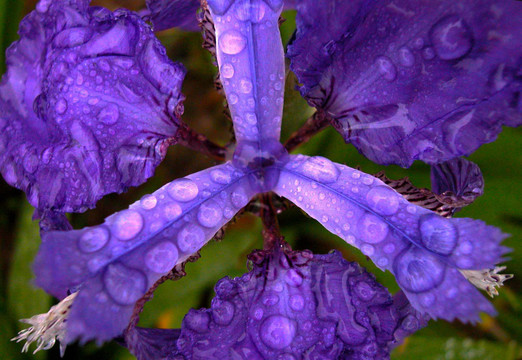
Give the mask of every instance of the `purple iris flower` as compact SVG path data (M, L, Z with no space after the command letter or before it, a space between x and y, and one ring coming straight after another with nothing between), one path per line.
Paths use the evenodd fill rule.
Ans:
M7 50L7 71L0 85L0 171L8 183L25 191L41 222L42 244L34 265L36 284L65 302L45 317L28 319L34 327L20 335L46 349L57 337L63 344L78 340L103 342L119 337L139 359L169 358L278 359L385 359L394 345L427 323L428 318L476 322L481 311L494 314L495 310L472 284L494 293L505 278L496 266L508 250L499 244L507 235L479 220L449 217L459 208L469 204L483 192L483 177L476 165L460 157L495 139L503 125L516 126L522 124L522 3L512 0L446 1L355 1L209 0L205 1L149 0L144 15L158 30L176 26L193 29L197 13L215 55L236 138L233 156L224 163L171 182L96 226L73 231L64 214L91 209L102 196L141 184L150 177L172 143L196 144L225 153L197 136L188 142L191 131L180 121L183 113L181 86L185 73L183 65L171 62L148 24L138 14L122 9L113 12L89 5L90 0L42 0L20 25L20 39ZM211 309L188 312L180 331L135 328L136 309L154 287L190 258L253 199L263 202L271 215L267 217L265 250L254 254L254 269L243 277L219 281ZM408 166L416 159L432 164L433 193L356 170L318 156L289 155L293 142L279 143L284 98L285 54L278 27L283 6L297 8L297 29L287 49L291 69L299 77L301 95L318 110L293 141L329 124L375 163ZM322 255L290 251L277 233L277 223L270 199L276 194L291 201L323 226L363 252L378 268L392 272L402 290L393 297L358 265L345 262L337 253ZM67 318L37 338L33 335L65 306Z

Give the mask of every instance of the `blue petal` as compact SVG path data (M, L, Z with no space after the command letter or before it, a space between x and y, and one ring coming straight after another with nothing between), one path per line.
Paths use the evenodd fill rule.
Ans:
M516 126L522 124L522 79L520 71L522 62L522 3L515 1L488 0L444 1L411 0L391 1L350 1L330 0L324 1L304 0L298 3L297 29L296 38L288 49L292 69L302 83L301 92L310 104L327 113L336 129L368 158L382 164L397 164L407 168L415 159L434 164L472 153L481 145L495 140L503 125Z
M182 111L181 85L185 72L181 65L172 63L165 54L165 50L147 25L134 13L124 10L113 12L100 8L87 8L87 0L73 6L64 1L39 3L37 10L28 15L20 25L20 40L11 45L7 53L8 70L0 85L0 154L0 171L8 183L25 191L31 204L43 211L51 209L63 212L83 211L91 207L105 194L124 191L130 186L139 185L152 175L176 134Z
M128 323L135 304L157 280L197 251L255 195L249 186L248 175L236 170L228 162L172 182L152 194L147 195L127 209L111 216L101 225L73 231L53 231L45 233L42 238L42 244L34 265L37 285L59 298L64 297L69 289L80 288L80 292L75 301L68 321L67 342L76 339L106 341L120 334Z
M330 231L359 249L381 269L391 271L415 308L432 316L452 320L457 317L463 321L477 321L479 311L495 312L492 307L474 288L466 285L467 281L457 269L482 269L492 267L499 262L504 251L499 244L506 236L501 231L478 220L468 219L447 219L421 207L409 203L398 193L376 178L320 157L293 156L281 170L279 182L273 191L293 202ZM454 297L445 294L449 284L456 292Z
M196 13L200 6L200 0L147 0L146 3L148 9L150 18L154 26L154 31L160 31L175 27L179 27L185 30L194 31L198 31L199 29Z
M284 64L284 54L278 24L279 16L282 9L282 1L227 1L216 0L207 2L213 19L216 35L216 52L221 80L224 88L234 124L235 137L239 143L248 142L256 145L260 152L275 142L279 141L283 105L285 69Z

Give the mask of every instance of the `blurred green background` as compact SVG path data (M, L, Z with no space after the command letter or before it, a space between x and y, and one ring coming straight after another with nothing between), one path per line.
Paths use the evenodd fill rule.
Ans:
M522 216L520 209L522 194L520 179L522 172L522 129L506 128L496 142L483 146L470 158L482 168L486 184L485 194L472 205L460 212L457 216L479 218L513 235L504 244L514 249L507 264L514 277L493 301L499 313L497 317L482 316L483 321L475 326L437 321L408 339L393 354L394 359L454 360L509 360L522 359L522 283L518 275L522 274ZM33 209L27 204L24 194L0 180L0 317L0 359L59 359L58 347L33 355L20 353L22 345L8 341L26 325L17 321L48 310L55 300L31 285L31 264L39 244L38 226L31 219ZM256 217L246 214L226 229L225 238L220 242L213 241L202 250L201 260L187 265L187 276L179 281L165 283L159 288L141 316L140 325L152 327L179 327L185 313L191 308L208 307L213 296L213 283L225 276L238 276L246 272L246 255L254 249L262 247L261 224ZM182 90L186 96L184 121L219 144L226 145L231 139L231 125L223 113L223 98L214 90L213 81L216 71L209 54L201 46L201 35L176 31L167 31L158 34L173 60L182 62L188 71ZM108 216L174 179L214 165L209 158L178 146L173 146L153 177L147 183L124 194L107 196L99 202L96 209L70 217L75 228L101 223ZM348 260L359 262L375 275L393 294L398 288L392 276L377 269L357 250L347 245L297 209L290 209L279 216L282 233L295 249L309 249L323 254L334 248L340 250ZM429 187L429 166L419 163L406 170L393 166L383 167L366 160L351 145L346 145L335 131L327 129L297 151L312 155L321 155L350 166L360 165L363 171L373 173L385 169L390 178L409 177L417 187ZM19 20L34 8L36 1L0 0L0 74L5 71L4 51L15 38ZM312 111L295 90L296 79L289 71L287 77L282 139L286 138L303 124ZM90 344L83 347L72 345L66 350L65 359L134 359L127 351L113 343L100 347ZM143 8L143 1L96 0L92 3L113 9L124 6L136 10ZM283 15L287 20L282 24L283 42L287 42L295 27L295 12L287 12Z

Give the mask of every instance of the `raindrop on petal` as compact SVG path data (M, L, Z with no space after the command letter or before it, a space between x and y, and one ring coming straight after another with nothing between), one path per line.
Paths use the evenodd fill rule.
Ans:
M222 51L226 54L233 55L240 53L245 47L247 42L246 38L237 30L229 30L223 33L219 39L219 46Z

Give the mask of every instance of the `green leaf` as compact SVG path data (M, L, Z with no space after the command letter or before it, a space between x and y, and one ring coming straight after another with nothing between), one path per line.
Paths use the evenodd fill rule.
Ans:
M522 348L514 340L507 344L482 340L475 340L468 338L459 338L453 337L449 338L429 337L419 337L413 336L395 350L392 355L392 360L460 360L514 360L519 359L522 354Z
M22 11L24 2L20 0L0 0L0 74L3 74L5 70L5 52L11 42L15 40L17 36L16 34Z
M36 254L40 243L39 228L37 222L32 220L32 215L34 208L25 201L21 206L17 229L13 255L11 261L8 286L7 291L7 307L9 315L12 320L16 320L24 318L29 318L34 315L47 312L51 305L51 298L44 291L33 286L31 282L33 277L31 265ZM17 331L27 327L25 324L19 323ZM40 358L44 358L45 354L41 353ZM13 333L8 336L13 337L17 334Z

